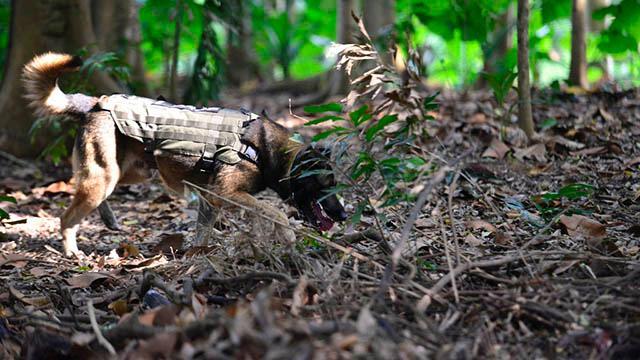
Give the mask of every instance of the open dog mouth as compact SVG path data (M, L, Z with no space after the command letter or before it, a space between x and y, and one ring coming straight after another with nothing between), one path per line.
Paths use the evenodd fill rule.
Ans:
M313 215L313 219L311 219L316 227L321 231L326 231L330 230L333 226L334 222L325 212L320 203L316 201L312 201L311 206Z

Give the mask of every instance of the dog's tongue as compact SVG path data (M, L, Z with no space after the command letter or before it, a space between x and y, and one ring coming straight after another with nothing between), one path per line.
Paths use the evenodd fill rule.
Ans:
M320 206L317 202L314 202L312 207L313 209L314 214L318 220L319 222L319 229L322 231L327 231L331 229L333 225L333 221L331 219L324 215L324 213Z

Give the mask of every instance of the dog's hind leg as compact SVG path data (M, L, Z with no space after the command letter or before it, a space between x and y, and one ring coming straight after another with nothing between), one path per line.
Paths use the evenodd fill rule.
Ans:
M76 184L76 191L71 204L61 217L60 221L64 252L68 256L79 252L77 245L76 236L79 225L83 218L100 205L113 191L120 177L120 169L115 155L116 153L115 125L101 114L88 116L85 125L80 128L74 147L73 158L74 177Z
M114 189L117 182L117 177L108 176L108 170L96 168L91 171L90 174L83 174L78 177L77 183L76 192L71 205L63 214L60 219L65 255L70 256L75 253L79 253L76 237L79 225L83 218L100 205L111 193Z
M121 230L117 220L106 198L98 207L99 214L101 219L107 228L111 230L117 231Z

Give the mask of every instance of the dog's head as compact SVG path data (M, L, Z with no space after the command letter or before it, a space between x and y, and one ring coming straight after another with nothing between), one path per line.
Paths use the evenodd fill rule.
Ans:
M335 194L328 193L336 184L330 161L330 149L323 147L313 147L309 146L300 151L297 155L293 163L290 180L293 203L306 222L312 226L322 231L329 230L335 222L344 221L347 217L345 210Z

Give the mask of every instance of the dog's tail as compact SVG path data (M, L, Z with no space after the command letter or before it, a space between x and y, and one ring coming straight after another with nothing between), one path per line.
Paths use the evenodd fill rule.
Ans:
M58 85L58 79L63 73L77 71L82 64L82 60L78 57L69 55L49 52L35 57L24 67L22 77L26 92L25 98L30 101L29 105L33 107L38 115L42 116L51 115L75 115L88 112L95 105L98 100L97 98L88 96L81 94L75 94L69 95L62 92Z

